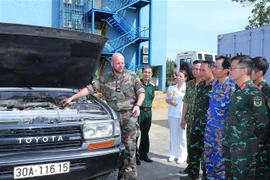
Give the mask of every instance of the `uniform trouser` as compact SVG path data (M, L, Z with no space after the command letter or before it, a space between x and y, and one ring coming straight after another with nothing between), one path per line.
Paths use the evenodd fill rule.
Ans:
M185 122L187 123L186 130L186 134L187 148L187 152L191 151L190 150L190 138L193 126L193 121L195 120L191 119L189 119ZM187 154L187 164L189 161L189 154Z
M138 118L138 122L140 127L141 134L141 138L139 148L139 155L142 156L142 157L147 155L148 152L149 154L150 142L149 137L149 133L151 125L152 117L152 112L151 110L145 111L141 110L140 115Z
M259 151L259 147L258 143L246 138L245 138L240 141L240 142L232 144L230 147L225 147L225 166L226 176L225 178L229 180L244 180L248 179L253 180L257 178L255 178L256 172L256 155L257 157Z
M180 158L184 160L186 160L187 156L186 137L186 130L183 130L181 127L181 118L178 118L170 116L168 118L169 122L170 134L170 147L169 151L170 157L175 157Z
M225 179L225 171L224 148L221 142L222 135L224 130L223 127L215 127L207 124L206 127L205 131L204 144L204 162L206 170L207 179L210 180L220 180Z
M201 179L206 179L205 170L205 168L202 162L204 145L204 135L205 129L203 128L198 130L193 127L193 131L191 132L190 139L190 147L188 150L189 160L188 165L186 169L186 173L187 172L189 177L193 179L193 178L197 178L199 177L200 165L202 165L203 174L203 178Z
M119 179L132 180L136 180L137 178L137 168L135 154L136 156L136 127L137 119L133 117L131 109L130 111L125 111L118 114L118 116L120 120L121 133L122 137L122 143L124 144L126 148L124 152L124 161L122 165L119 169Z
M257 157L256 168L256 179L259 180L270 180L270 130L269 130L266 142L262 148L261 147L259 153Z

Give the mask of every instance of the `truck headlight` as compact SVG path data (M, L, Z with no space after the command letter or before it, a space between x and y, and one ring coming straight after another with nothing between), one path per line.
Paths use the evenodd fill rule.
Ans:
M114 121L115 123L114 122L115 134L117 136L119 136L121 133L119 120Z
M91 139L102 138L109 137L113 135L113 122L103 122L97 121L95 122L85 122L83 129L84 137L86 139Z

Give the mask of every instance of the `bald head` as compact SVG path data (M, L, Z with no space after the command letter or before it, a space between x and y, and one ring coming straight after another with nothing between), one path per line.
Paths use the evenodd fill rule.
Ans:
M123 72L125 63L124 65L124 56L120 53L114 53L112 56L112 58L111 65L116 76L117 75L121 75Z
M124 56L120 53L114 53L112 56L112 62L116 61L117 60L122 59L124 62Z

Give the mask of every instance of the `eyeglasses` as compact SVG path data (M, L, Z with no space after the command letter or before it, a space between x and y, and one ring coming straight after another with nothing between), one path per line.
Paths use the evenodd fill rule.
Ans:
M231 72L233 69L245 69L247 67L230 67Z
M116 92L121 92L120 81L118 79L116 82Z

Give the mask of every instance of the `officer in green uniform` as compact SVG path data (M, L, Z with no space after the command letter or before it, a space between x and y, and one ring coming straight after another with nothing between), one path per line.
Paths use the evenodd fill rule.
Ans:
M141 138L139 148L139 155L137 152L137 157L136 161L137 165L141 165L139 159L150 163L153 162L148 156L147 153L149 153L150 142L149 137L149 131L151 126L152 118L152 109L151 111L153 101L155 96L155 88L154 84L149 81L152 76L152 67L148 65L144 67L142 72L143 78L141 81L143 86L145 90L145 98L141 107L140 108L140 116L138 117L138 121L140 128L141 134Z
M201 168L203 172L202 179L206 179L205 167L202 163L203 159L204 139L205 128L208 114L207 111L209 107L209 103L210 93L214 80L213 74L212 73L212 69L214 62L209 60L204 60L200 67L200 74L203 79L197 86L196 98L194 106L194 120L191 131L189 139L189 149L188 153L189 153L188 157L189 157L188 165L185 170L188 175L180 178L181 179L191 180L199 178L200 166L202 164Z
M182 116L181 125L182 129L187 129L186 131L187 149L188 155L187 160L187 164L189 164L189 155L191 154L190 140L190 136L191 134L194 121L194 112L195 100L197 92L197 85L202 81L200 73L201 62L203 61L199 60L196 60L193 62L192 73L194 79L187 82L186 87L186 92L184 97L183 100ZM183 169L185 170L182 170L178 173L182 173L186 174L187 173L187 169Z
M269 67L269 65L266 59L262 57L256 57L252 59L252 60L254 64L253 70L251 76L251 78L253 81L259 88L264 94L267 100L268 110L268 116L270 116L270 85L265 81L264 76L267 71ZM257 156L256 169L256 179L260 180L269 179L270 179L270 130L270 126L268 126L268 134L265 143L260 149L259 155Z
M253 69L253 63L250 57L245 55L240 55L232 58L232 62L230 72L230 78L236 82L237 86L235 91L232 97L227 118L225 123L224 136L222 142L225 147L225 172L226 179L256 179L256 157L264 143L267 135L269 121L265 97L258 87L251 81L250 76Z

